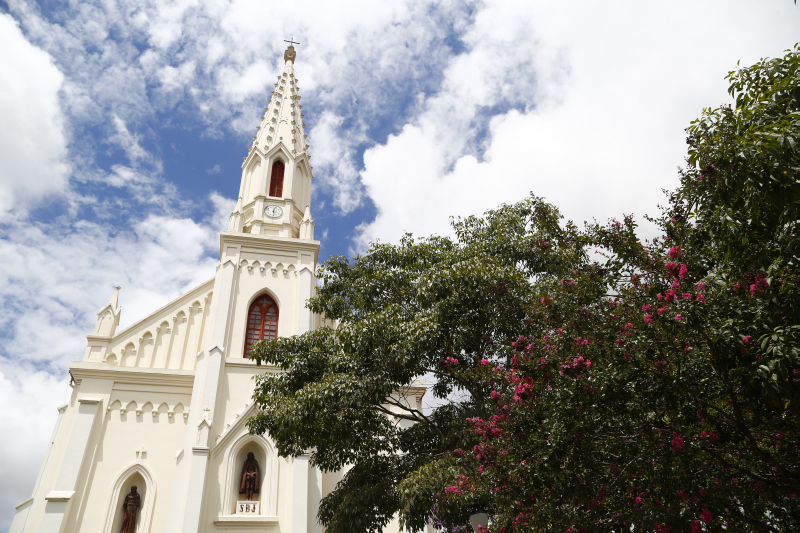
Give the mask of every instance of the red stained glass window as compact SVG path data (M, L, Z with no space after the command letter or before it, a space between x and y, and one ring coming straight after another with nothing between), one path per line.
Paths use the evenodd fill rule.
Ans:
M272 167L269 191L269 196L274 197L282 197L284 174L285 167L283 161L278 160L273 163Z
M256 299L251 305L248 314L244 353L244 357L247 358L252 349L253 344L260 340L271 339L277 338L278 311L278 307L272 298L265 294Z

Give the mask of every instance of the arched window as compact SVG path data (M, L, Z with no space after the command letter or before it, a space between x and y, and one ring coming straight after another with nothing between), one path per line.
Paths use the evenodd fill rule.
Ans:
M248 357L254 343L260 340L273 339L277 338L278 312L278 307L274 300L269 296L265 294L256 299L251 305L248 314L247 328L245 342L244 357Z
M272 167L269 191L269 196L274 197L282 197L283 184L285 167L283 161L277 160L273 163Z

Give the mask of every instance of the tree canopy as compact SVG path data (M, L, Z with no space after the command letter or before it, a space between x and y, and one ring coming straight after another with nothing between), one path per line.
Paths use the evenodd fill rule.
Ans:
M419 531L429 520L448 532L467 527L469 513L484 510L492 517L491 531L645 531L785 531L800 529L800 472L797 374L800 367L800 258L796 236L800 214L800 48L780 57L728 74L735 105L706 110L688 129L688 163L663 212L651 219L664 234L649 241L639 239L633 217L579 228L561 217L557 208L536 197L453 222L456 238L407 236L397 245L377 243L353 261L334 256L321 267L323 283L308 305L339 325L259 344L253 358L280 366L283 372L259 376L255 396L261 412L249 421L251 432L268 432L283 456L310 450L312 463L327 471L350 468L334 491L323 499L319 517L329 532L378 531L397 513L407 529ZM420 411L402 397L421 375L430 378L433 407Z

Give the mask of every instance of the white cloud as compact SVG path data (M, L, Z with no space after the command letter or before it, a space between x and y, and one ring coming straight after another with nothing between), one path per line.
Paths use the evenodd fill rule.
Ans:
M662 4L621 2L582 5L579 17L571 5L560 2L488 2L465 37L470 49L450 63L441 92L428 99L422 111L396 135L366 152L361 178L378 210L377 219L361 226L356 248L363 249L370 240L396 241L403 232L450 234L449 216L476 214L505 202L519 201L531 191L560 206L566 217L579 221L619 216L624 213L651 214L664 199L661 189L677 186L677 170L685 154L684 128L706 108L728 100L724 77L740 58L745 66L764 56L780 55L795 42L800 12L789 3L775 1L758 3L719 1L713 2L673 2L667 10ZM513 106L516 92L533 90L518 101L530 104L492 116L482 161L477 159L466 142L475 131L464 126L479 117L480 106L507 99ZM514 36L513 40L497 40L502 34Z
M129 131L126 122L115 113L112 118L116 132L111 138L112 141L116 142L125 153L129 161L134 164L138 163L141 159L149 159L149 154L141 147L139 135L134 134Z
M58 94L64 78L47 53L29 43L13 19L9 15L0 13L0 49L5 51L0 56L0 114L3 118L0 134L0 216L12 209L25 208L47 196L62 190L66 185L69 168L65 161L67 141L63 129L63 121Z

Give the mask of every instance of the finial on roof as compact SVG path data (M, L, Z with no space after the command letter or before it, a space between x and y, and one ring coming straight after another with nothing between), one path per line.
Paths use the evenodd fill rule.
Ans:
M293 44L290 44L284 54L284 59L287 64L290 60L293 63L296 57L296 53Z

